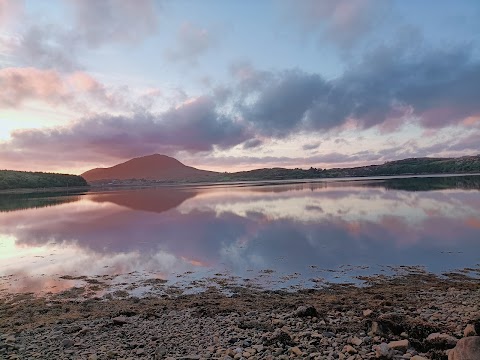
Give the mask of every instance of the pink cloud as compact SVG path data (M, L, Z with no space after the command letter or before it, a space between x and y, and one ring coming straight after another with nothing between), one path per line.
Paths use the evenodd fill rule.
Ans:
M128 88L119 89L109 88L87 73L83 72L76 72L69 74L64 74L54 70L44 70L33 68L11 68L0 69L0 87L2 91L0 95L0 108L10 108L19 109L29 101L38 101L55 106L67 106L78 111L85 111L90 112L97 105L107 106L116 111L121 110L128 110L135 105L130 103L127 98ZM158 95L142 95L143 98L155 97Z
M2 88L2 92L0 92L0 107L16 107L20 106L25 102L31 100L38 100L46 102L50 104L57 104L62 101L69 101L71 94L62 78L57 72L50 70L41 70L33 68L5 68L0 70L0 88Z
M104 89L104 86L91 76L86 73L82 72L76 72L69 76L69 80L71 84L79 90L82 91L88 92L92 91L96 91Z

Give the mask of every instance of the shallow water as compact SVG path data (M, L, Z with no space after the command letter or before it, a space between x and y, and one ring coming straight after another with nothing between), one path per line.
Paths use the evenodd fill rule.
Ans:
M59 292L75 285L115 284L115 288L142 293L159 289L163 284L146 279L165 279L187 291L230 283L250 284L272 289L322 286L329 282L357 282L357 277L375 274L389 274L414 267L438 274L466 268L469 275L479 276L480 254L480 176L461 177L372 180L295 184L188 187L179 188L171 187L61 195L0 195L0 293L19 292Z

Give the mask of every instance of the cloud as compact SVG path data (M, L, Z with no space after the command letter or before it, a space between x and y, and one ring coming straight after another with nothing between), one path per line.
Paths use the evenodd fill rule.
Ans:
M157 11L160 3L158 1L150 0L68 0L72 6L73 13L75 20L75 29L86 43L89 47L97 47L103 44L112 42L133 44L155 33L158 28L158 22Z
M476 131L468 134L462 137L456 139L452 144L448 146L448 150L454 151L458 151L464 153L467 151L472 151L480 155L480 131Z
M303 131L325 132L334 129L339 129L350 124L360 129L366 129L377 126L384 132L394 131L408 121L414 122L426 128L440 128L452 125L460 125L468 119L480 117L480 103L477 98L480 91L480 61L473 58L469 48L460 48L423 51L419 52L392 48L380 48L366 56L362 62L352 67L337 79L325 80L321 75L307 73L300 70L290 70L272 74L261 84L249 89L253 96L246 97L249 101L244 101L240 107L242 116L254 126L262 135L281 138Z
M314 150L318 149L319 145L320 147L320 142L315 142L317 143L306 144L305 143L302 147L303 150Z
M57 72L51 70L47 71L40 70L33 68L6 68L0 70L0 88L2 88L2 92L0 92L0 107L5 108L18 107L28 100L39 100L54 104L70 100L70 94L62 79Z
M73 18L68 20L69 27L50 23L45 20L41 21L32 17L22 23L22 30L18 35L16 41L10 41L8 48L11 57L15 58L15 63L25 66L32 66L49 69L53 68L66 72L82 69L83 65L79 59L79 54L88 49L96 49L104 45L115 44L123 44L134 45L155 33L158 29L158 19L160 3L153 0L69 0L65 2L71 11ZM2 17L7 17L1 12L10 13L11 6L5 7L4 0L0 0L0 22ZM7 5L14 2L6 0Z
M324 39L333 43L343 49L347 49L352 47L366 35L371 32L375 25L382 20L382 16L389 7L388 2L381 0L326 0L322 1L310 0L304 0L302 1L292 1L288 2L289 17L294 19L305 31L316 33L320 35L320 39Z
M7 164L15 164L19 162L40 163L46 158L50 164L71 162L82 163L103 162L110 160L126 159L137 156L159 152L169 154L182 150L194 153L199 152L212 151L214 147L227 148L242 143L251 136L243 125L217 111L215 103L208 97L199 97L159 114L139 113L129 116L99 115L76 121L70 126L58 128L19 130L12 133L9 141L0 144L0 158Z
M54 68L64 71L71 71L82 68L78 60L78 53L81 46L81 39L78 33L74 31L68 31L53 25L33 25L25 31L19 39L10 46L14 57L18 58L19 63L29 66L31 65L36 67L45 69Z
M66 75L53 70L44 70L33 68L5 68L0 70L0 86L3 90L0 94L0 109L13 108L18 109L30 101L39 101L51 105L69 106L78 110L88 108L88 110L94 108L93 104L106 106L117 111L121 109L128 108L129 104L119 92L113 89L109 89L90 75L84 72L76 72Z
M10 0L0 0L0 28L7 26L15 19L23 13L24 5L24 0L18 0L14 1Z
M181 26L178 31L176 38L176 46L166 51L166 57L171 61L184 61L190 64L194 64L198 62L199 57L209 50L216 43L217 39L207 30L189 22L185 22Z
M243 145L243 149L250 149L258 147L263 144L263 141L261 139L253 138L254 139L247 140Z
M316 99L326 96L330 88L327 82L320 76L316 74L307 74L297 70L293 70L280 73L271 80L265 88L261 90L254 104L244 106L242 110L243 115L247 120L252 122L262 133L277 137L284 137L290 135L292 131L297 131L301 126L305 118L307 111L313 107Z
M342 163L345 166L361 163L361 165L374 161L378 161L382 156L374 152L362 152L351 154L344 154L336 152L329 153L317 154L313 156L300 157L276 156L221 156L211 157L191 158L188 163L197 163L204 166L229 167L240 167L245 165L250 169L256 167L275 167L279 166L284 167L302 167L333 165L337 166Z

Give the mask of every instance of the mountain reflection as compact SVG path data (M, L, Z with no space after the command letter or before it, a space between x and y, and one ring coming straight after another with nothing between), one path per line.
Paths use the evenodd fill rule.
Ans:
M188 199L194 197L197 192L193 189L161 188L154 188L152 189L146 189L114 192L97 194L89 196L90 199L96 202L103 203L108 202L134 210L160 213L177 207Z
M163 188L105 193L91 193L71 199L57 206L14 211L0 214L0 245L4 242L0 275L18 273L44 273L48 275L70 273L106 274L135 271L160 272L166 276L188 270L228 271L239 276L249 276L248 270L272 269L281 274L297 272L308 278L311 265L325 269L336 269L342 266L421 265L436 273L478 264L480 251L480 192L457 187L444 191L399 191L392 183L378 182L373 185L360 183L324 184L303 184L268 186ZM460 181L455 183L471 188L471 181ZM32 259L32 251L48 256ZM26 252L24 260L20 260L21 250Z

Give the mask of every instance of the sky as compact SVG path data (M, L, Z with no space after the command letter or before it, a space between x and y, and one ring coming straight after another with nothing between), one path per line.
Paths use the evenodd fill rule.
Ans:
M0 0L0 169L66 172L79 174L92 168L111 166L135 157L158 153L172 156L189 165L216 171L234 171L265 167L333 168L374 164L410 157L477 155L480 151L480 1L330 0L197 1L193 0Z

